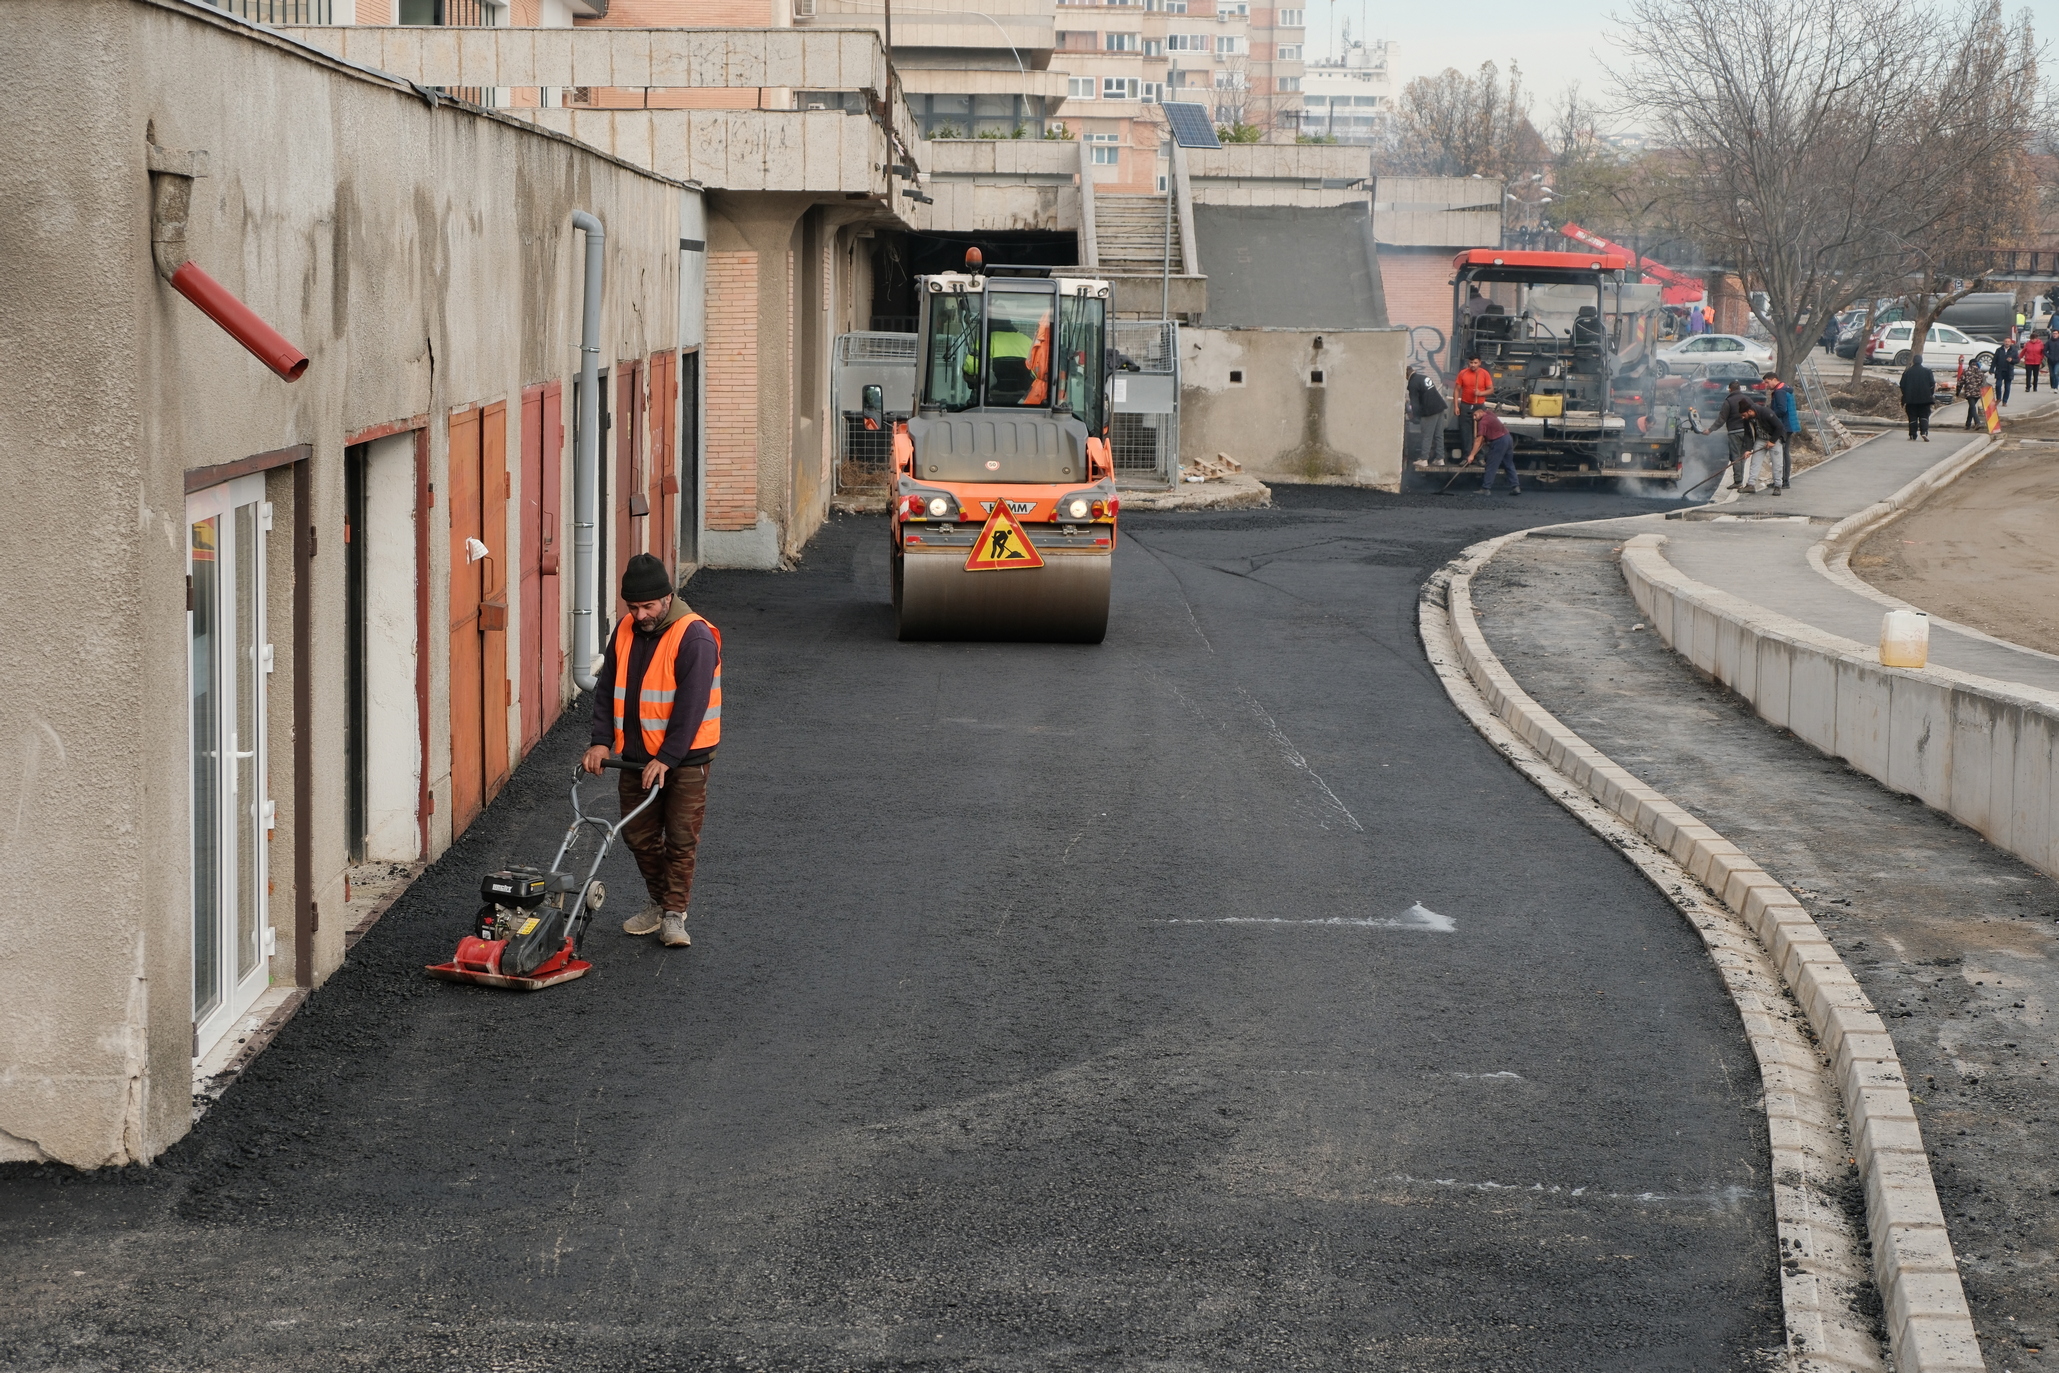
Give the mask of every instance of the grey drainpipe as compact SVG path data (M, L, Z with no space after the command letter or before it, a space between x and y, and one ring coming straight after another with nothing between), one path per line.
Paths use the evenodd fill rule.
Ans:
M598 637L597 558L598 479L600 458L598 357L604 265L605 231L601 221L583 210L572 214L572 227L585 232L585 266L574 484L574 530L573 679L583 692L596 690L593 664Z

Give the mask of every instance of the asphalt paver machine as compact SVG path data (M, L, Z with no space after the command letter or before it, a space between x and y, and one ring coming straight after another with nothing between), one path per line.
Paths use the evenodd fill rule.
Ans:
M1443 379L1450 384L1470 357L1478 357L1494 379L1490 401L1514 439L1518 470L1543 481L1604 477L1662 482L1677 480L1682 470L1683 434L1694 431L1694 417L1661 382L1654 356L1660 337L1663 285L1628 280L1629 254L1611 251L1569 252L1470 249L1454 257L1452 345ZM1456 448L1469 426L1446 434L1445 448ZM1419 461L1419 472L1439 470Z
M985 268L976 249L968 252L965 272L920 276L915 412L894 425L890 525L893 599L899 638L1100 642L1106 631L1119 502L1108 441L1108 283L1044 268Z

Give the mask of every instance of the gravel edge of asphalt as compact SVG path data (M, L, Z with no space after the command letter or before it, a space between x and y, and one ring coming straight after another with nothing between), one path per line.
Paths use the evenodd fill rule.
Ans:
M1470 610L1470 576L1508 544L1532 531L1520 531L1471 547L1426 583L1419 601L1419 627L1427 655L1458 707L1498 750L1576 816L1618 845L1702 931L1738 1005L1762 1067L1777 1179L1808 1159L1793 1118L1775 1114L1779 1105L1828 1111L1835 1121L1841 1099L1866 1197L1866 1220L1895 1366L1904 1373L1985 1368L1895 1047L1852 975L1793 895L1722 836L1587 744L1524 692L1487 644ZM1679 864L1680 871L1732 914L1799 1005L1816 1037L1803 1074L1791 1072L1764 1014L1739 993L1721 946L1698 916L1623 840L1599 827L1587 810L1589 796ZM1799 1192L1775 1186L1776 1217L1782 1231L1783 1294L1791 1340L1805 1340L1811 1327L1826 1334L1823 1283L1835 1281L1836 1262L1803 1268L1788 1242L1808 1234L1812 1220ZM1879 1367L1877 1345L1869 1357L1848 1340L1797 1367ZM1835 1071L1836 1091L1827 1086L1817 1064ZM1775 1082L1793 1083L1799 1092L1775 1092Z

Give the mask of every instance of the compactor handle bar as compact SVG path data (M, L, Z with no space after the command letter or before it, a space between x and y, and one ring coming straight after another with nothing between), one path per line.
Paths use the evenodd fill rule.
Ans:
M623 828L652 805L665 789L663 780L650 789L643 801L613 824L600 817L586 814L581 807L579 789L585 773L583 768L575 766L570 791L571 802L575 817L552 861L550 870L553 875L559 874L565 858L582 827L591 825L601 833L601 842L579 891L582 895L592 883L602 860ZM603 769L640 773L647 764L611 757L602 760Z

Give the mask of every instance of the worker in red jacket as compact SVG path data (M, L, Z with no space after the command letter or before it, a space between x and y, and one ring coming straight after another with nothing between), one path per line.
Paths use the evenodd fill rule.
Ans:
M1455 381L1460 423L1460 449L1470 455L1475 450L1473 418L1476 407L1488 401L1494 387L1494 376L1483 366L1478 356L1473 356L1459 373Z
M2039 391L2040 374L2052 344L2045 334L2033 334L2022 347L2021 358L2025 368L2025 388L2027 392Z

